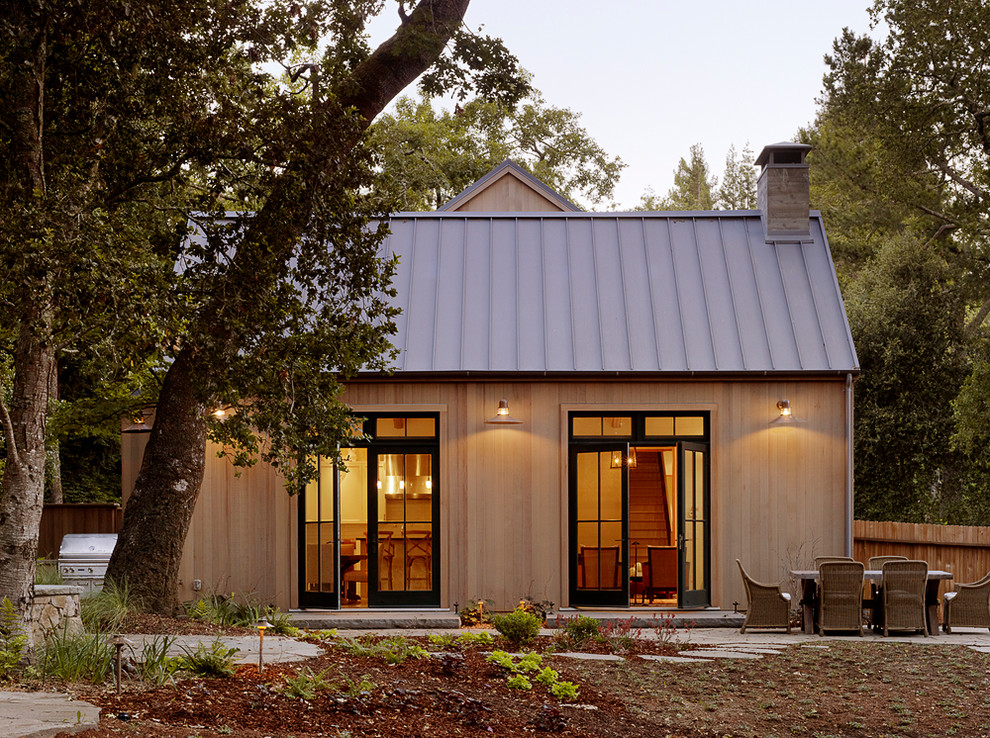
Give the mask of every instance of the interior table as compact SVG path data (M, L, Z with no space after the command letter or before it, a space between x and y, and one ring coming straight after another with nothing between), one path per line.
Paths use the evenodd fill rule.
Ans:
M801 582L802 590L801 602L802 608L802 624L803 632L807 634L814 634L818 615L816 611L817 602L816 591L819 574L817 570L794 570L789 573ZM927 626L929 634L935 635L939 633L938 623L939 587L941 580L952 580L952 573L940 570L928 570L925 600ZM865 570L864 575L864 580L878 582L882 581L882 570Z

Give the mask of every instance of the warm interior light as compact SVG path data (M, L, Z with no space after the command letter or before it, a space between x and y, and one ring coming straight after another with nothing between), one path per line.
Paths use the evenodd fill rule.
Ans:
M496 413L497 415L502 416L508 416L509 412L507 401L503 399L504 400L500 400Z

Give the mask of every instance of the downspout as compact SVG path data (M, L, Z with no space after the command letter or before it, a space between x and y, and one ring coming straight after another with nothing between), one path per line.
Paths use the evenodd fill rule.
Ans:
M854 448L853 437L853 381L851 373L847 373L845 389L847 458L846 469L846 534L845 556L853 557L854 496L853 483L853 452Z

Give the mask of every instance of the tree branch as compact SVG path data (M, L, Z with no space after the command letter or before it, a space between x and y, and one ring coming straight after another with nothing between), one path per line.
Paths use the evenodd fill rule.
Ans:
M985 299L976 315L968 322L965 328L966 332L972 335L978 330L990 312L990 297Z
M17 448L12 422L10 418L8 410L1 394L0 397L0 418L7 441L7 455L12 464L19 467L21 462L19 452Z

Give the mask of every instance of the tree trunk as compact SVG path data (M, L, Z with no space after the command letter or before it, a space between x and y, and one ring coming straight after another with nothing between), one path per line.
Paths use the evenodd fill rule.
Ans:
M0 488L0 597L7 597L22 613L30 602L33 590L41 512L43 508L46 453L45 438L48 404L48 389L53 363L50 273L41 270L18 286L18 309L15 315L5 316L16 328L12 398L9 411L0 403L0 411L6 442L6 464ZM41 207L45 196L45 176L43 140L44 80L47 52L46 7L40 2L21 0L5 10L14 20L20 34L7 40L9 65L13 72L11 104L14 125L10 131L15 175L21 202L28 209Z
M117 544L109 562L106 578L126 588L146 610L168 614L178 612L178 574L185 540L202 481L205 467L206 419L208 408L194 398L193 373L197 370L191 350L183 350L166 375L153 427L134 489L127 502Z
M243 320L242 306L274 286L263 281L272 263L287 263L311 211L316 190L357 142L357 137L397 94L431 66L463 19L469 0L422 0L395 33L353 71L344 88L313 115L340 115L351 106L362 116L353 141L328 140L323 147L314 146L296 169L290 168L274 185L271 194L246 231L214 301L199 315L181 352L167 373L156 412L155 422L133 491L125 507L124 521L105 578L126 587L150 611L169 613L178 611L178 571L191 517L204 474L207 406L196 400L196 389L211 386L210 378L221 372L239 349L237 325ZM194 336L208 337L209 360L199 358L208 352L196 349ZM309 173L300 187L300 172Z
M43 505L46 451L45 440L49 375L52 369L52 347L42 338L50 334L50 315L43 311L29 311L21 325L15 349L15 371L12 400L6 429L7 447L6 465L0 486L0 597L5 596L22 612L32 597L38 544L39 527Z
M45 503L62 504L64 500L61 472L60 447L60 440L56 437L47 439L46 458L46 488ZM57 365L53 364L49 376L49 405L59 399L59 390Z

